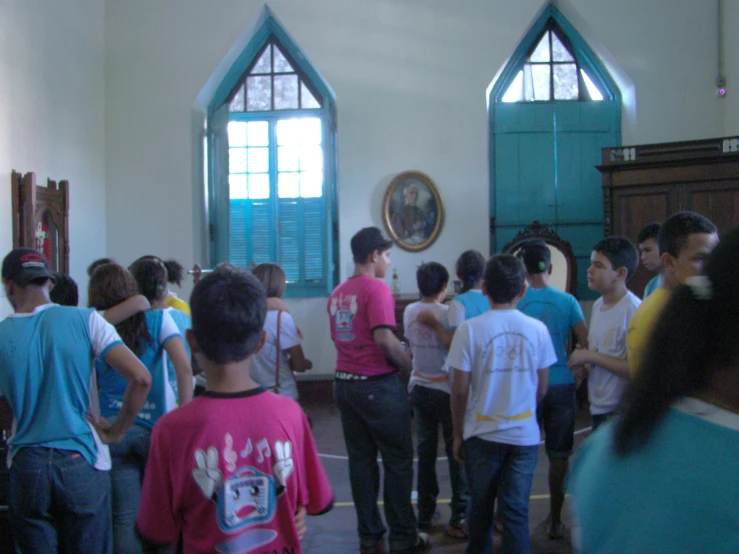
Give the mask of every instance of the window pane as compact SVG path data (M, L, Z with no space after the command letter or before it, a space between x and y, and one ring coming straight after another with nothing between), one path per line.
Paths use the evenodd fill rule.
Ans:
M249 190L251 199L266 199L270 197L269 174L249 174Z
M519 101L523 99L523 71L519 71L519 72L514 79L502 98L502 102L515 102Z
M252 121L247 123L247 144L250 146L268 146L269 142L269 127L267 121Z
M543 36L539 43L531 55L530 61L535 62L550 62L549 39L549 35L550 31L547 31Z
M231 102L229 105L229 112L244 112L244 88L243 83L233 97Z
M296 71L294 69L281 51L279 47L275 47L274 52L274 73L292 73Z
M532 65L531 67L533 82L534 100L550 100L550 65Z
M266 111L271 110L271 98L272 94L271 85L271 77L267 76L251 77L247 77L246 87L247 93L247 103L246 105L247 111Z
M271 54L272 46L270 43L264 51L262 55L252 69L250 74L271 73L272 69L271 60Z
M299 123L300 135L299 140L300 144L304 145L309 144L321 144L321 137L322 133L321 126L321 122L320 118L300 118Z
M274 105L275 109L298 109L298 78L295 73L290 75L274 75Z
M296 145L300 144L299 121L298 119L279 119L276 125L277 145Z
M320 104L307 86L301 80L301 108L306 109L321 108Z
M231 174L229 177L229 196L231 200L248 198L247 189L247 176L244 174Z
M304 145L300 147L300 171L322 171L323 167L322 161L322 148L318 145Z
M265 173L269 171L269 153L268 148L258 147L260 148L248 148L248 167L250 173Z
M246 148L229 148L229 173L246 173L247 169Z
M321 197L323 190L323 176L322 172L317 171L313 172L300 172L300 194L302 198L317 197Z
M579 98L578 91L578 77L576 64L555 64L553 77L554 81L554 96L555 100L576 100Z
M574 58L557 36L556 33L552 33L552 47L553 61L566 61L575 62Z
M229 146L233 147L246 146L246 123L242 122L230 121L227 126L228 138Z
M299 148L294 146L280 146L278 149L278 171L298 171L299 167Z
M278 198L294 198L299 197L299 174L296 172L290 172L286 173L278 173Z
M591 99L595 101L600 101L604 99L602 94L584 70L581 69L580 72L586 85L587 90L590 95Z

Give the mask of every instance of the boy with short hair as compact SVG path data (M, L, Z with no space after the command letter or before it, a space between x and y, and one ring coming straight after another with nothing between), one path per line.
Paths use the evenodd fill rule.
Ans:
M454 460L453 445L453 430L450 401L451 385L446 360L448 345L428 326L421 323L418 317L421 313L432 311L440 327L448 329L448 306L442 303L446 296L449 274L444 266L436 262L422 264L417 270L417 283L422 300L408 305L404 312L404 327L413 357L413 370L408 386L416 423L418 466L417 479L418 501L418 528L430 528L434 518L439 490L436 473L439 425L441 427L448 459L452 492L451 515L446 532L449 537L463 539L467 537L465 519L467 509L468 493L464 469Z
M192 328L186 332L193 355L206 373L208 388L201 396L162 417L154 426L136 528L145 540L156 545L174 545L181 535L184 553L207 552L302 552L294 517L300 506L306 506L308 514L319 515L331 509L333 502L331 489L319 459L306 417L299 405L292 399L269 392L255 383L248 374L251 357L265 342L263 327L266 311L265 291L255 277L229 266L221 266L198 283L191 296Z
M557 356L557 362L549 367L549 385L546 395L537 408L537 420L545 432L545 447L549 462L550 512L547 520L547 534L551 539L562 538L566 532L560 518L564 499L564 481L567 471L569 458L573 452L575 420L577 409L575 376L567 366L567 347L571 331L575 334L577 344L586 348L588 337L582 309L573 295L556 289L549 285L549 278L552 272L551 255L550 249L544 241L532 241L523 245L519 254L526 268L526 279L529 285L523 298L517 306L520 311L543 322L549 331Z
M626 334L629 323L641 302L639 298L626 288L626 283L635 271L638 261L638 254L635 246L627 238L615 236L601 240L594 245L591 255L591 264L587 271L589 288L601 294L593 305L588 340L590 349L578 348L570 356L568 367L573 368L587 364L591 365L588 378L588 387L593 431L616 413L623 394L628 383L629 371L626 346Z
M657 320L667 303L674 289L683 284L689 279L702 273L705 260L719 241L716 227L711 221L698 213L685 211L673 215L664 222L659 233L659 249L661 264L663 268L661 283L658 289L644 300L632 319L628 328L627 338L629 370L632 376L638 371L646 352L649 339Z
M637 239L637 247L639 252L641 264L649 271L658 273L646 284L643 295L644 300L660 286L660 277L662 266L659 249L658 238L660 230L660 224L656 223L651 223L642 229L639 233Z
M520 260L511 255L500 254L487 261L484 273L484 291L490 302L490 310L461 324L455 333L447 362L454 371L451 402L454 428L454 451L457 461L465 464L470 492L467 554L486 554L492 551L493 505L497 495L503 520L503 552L530 552L528 509L533 473L536 466L540 437L536 416L537 403L546 395L549 368L557 359L549 333L543 323L518 311L516 306L525 293L524 268Z

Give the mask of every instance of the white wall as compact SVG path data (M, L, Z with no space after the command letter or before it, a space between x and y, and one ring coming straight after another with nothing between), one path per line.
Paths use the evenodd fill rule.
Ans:
M45 185L48 177L56 180L67 179L70 183L70 253L71 273L83 292L86 288L86 265L94 258L103 256L106 248L105 200L104 55L104 0L67 0L60 2L37 0L10 1L0 0L0 178L4 192L0 197L0 251L3 255L12 248L12 233L10 171L36 172L37 183ZM4 298L0 302L0 317L9 312L10 308Z
M430 249L413 255L396 249L392 255L405 293L415 290L415 269L422 261L439 260L452 270L457 256L463 249L475 248L488 253L488 134L485 90L544 5L543 0L468 0L464 2L393 0L273 0L269 6L337 93L338 107L340 266L342 279L351 271L349 237L363 225L382 225L380 209L384 188L396 173L409 169L423 170L438 183L446 209L446 222L439 239ZM196 96L239 35L260 12L262 0L213 0L206 2L175 0L107 0L105 18L106 46L106 162L108 253L126 263L146 252L176 257L185 265L203 261L192 254L201 250L199 229L193 229L193 158L191 112ZM627 0L617 3L572 0L559 2L562 11L633 86L635 95L624 123L623 138L626 144L705 138L724 134L724 107L715 94L715 5L693 0ZM296 319L306 333L305 349L321 371L331 371L334 350L328 339L324 300L312 300L296 303Z

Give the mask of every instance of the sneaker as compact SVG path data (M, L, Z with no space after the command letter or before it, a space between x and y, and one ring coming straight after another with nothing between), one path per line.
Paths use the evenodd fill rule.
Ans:
M566 531L566 527L561 521L555 525L555 524L551 522L547 525L547 536L551 539L560 539L565 537Z
M384 543L384 539L381 539L374 545L370 547L360 547L360 554L384 554L385 552Z
M437 509L432 515L429 519L423 519L419 517L417 525L417 528L423 530L431 530L437 524L441 517L440 511Z
M404 549L396 550L391 550L389 554L413 554L428 551L431 547L431 543L430 538L428 534L422 532L418 532L416 538L415 544L411 546Z

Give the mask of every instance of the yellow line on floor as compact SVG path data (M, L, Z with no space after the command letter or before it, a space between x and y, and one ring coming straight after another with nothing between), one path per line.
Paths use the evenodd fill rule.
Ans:
M531 495L529 500L540 500L549 499L551 495L545 494L540 494L538 495ZM353 507L355 503L351 502L335 502L333 506L336 507ZM449 504L452 499L438 499L436 504ZM383 501L379 501L378 504L383 506L384 502ZM413 504L416 504L416 501L412 501Z

